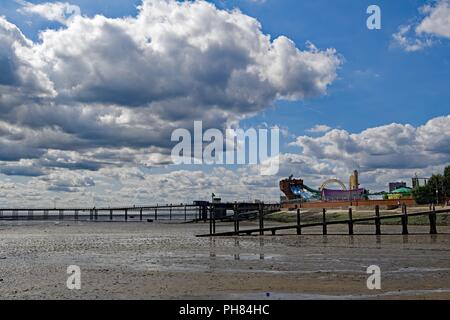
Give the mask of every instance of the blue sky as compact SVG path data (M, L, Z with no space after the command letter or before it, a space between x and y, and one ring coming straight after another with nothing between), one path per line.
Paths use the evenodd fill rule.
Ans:
M76 20L77 29L48 17L50 6L39 14L19 11L28 5L34 11L37 4L52 5L60 2L31 0L27 2L8 0L0 4L0 15L34 42L33 71L42 78L32 87L58 92L58 99L23 95L29 90L29 78L19 87L0 78L0 92L6 103L0 99L0 107L5 109L0 120L0 132L22 132L21 138L5 136L5 148L15 151L8 156L0 154L0 181L18 192L4 191L4 203L15 197L32 201L47 201L56 197L67 203L81 201L87 194L98 193L99 202L112 203L111 191L122 201L160 202L170 196L182 181L185 190L178 197L203 197L212 191L224 194L230 198L265 197L276 200L279 194L277 180L291 174L304 177L312 188L331 175L346 180L353 169L360 169L362 182L373 190L382 190L391 180L408 180L416 171L425 176L442 169L450 160L449 124L450 120L450 23L444 18L450 14L449 0L371 1L342 0L330 1L253 0L213 1L218 11L238 8L242 13L259 21L261 29L248 34L268 34L274 42L280 35L289 38L302 53L307 51L307 43L311 42L318 48L316 55L325 63L332 64L332 58L340 59L341 64L326 71L318 71L318 79L289 78L293 73L305 71L294 64L284 71L282 88L246 82L244 90L255 91L258 103L228 107L234 96L213 96L221 77L221 64L245 64L235 46L204 56L202 61L188 60L200 69L200 76L179 75L180 80L172 67L180 57L175 50L161 65L166 68L152 69L151 62L141 61L142 66L129 62L134 48L127 36L119 36L95 22L94 15L109 18L110 27L128 17L135 22L141 0L69 0L69 4L79 6L85 25ZM167 165L167 136L177 123L188 124L194 120L204 120L207 126L223 126L225 122L237 118L243 128L277 125L289 132L281 140L283 159L279 176L270 178L251 175L252 169L232 166L228 168L176 166ZM155 110L146 106L161 97L179 94L178 87L200 105L181 106L171 100ZM12 68L5 61L30 59L26 50L10 57L13 40L0 45L0 70ZM381 8L381 30L368 30L366 8L373 3ZM147 93L146 83L161 78L176 91ZM208 31L208 17L203 15L195 29L201 36ZM104 33L99 43L88 41L91 30ZM275 99L284 90L297 97L291 101ZM319 77L331 76L323 90L316 87ZM83 75L86 70L99 70L105 83L98 83L97 74ZM55 30L56 37L64 34L71 39L64 46L65 37L50 39L48 29ZM217 38L233 36L232 31L218 28ZM158 36L158 22L147 26L154 36ZM145 118L149 121L164 120L172 125L161 127L159 122L144 124ZM90 23L92 29L84 35L72 30L81 30ZM153 194L139 185L159 189L158 194ZM73 89L80 87L79 96L66 95ZM288 79L307 83L306 87L294 83L290 87ZM72 54L79 48L86 50L78 58ZM160 18L177 20L166 11ZM336 53L326 57L326 48L333 48ZM140 33L131 23L126 31ZM186 87L197 81L205 87ZM217 119L208 116L208 111L220 114ZM192 15L202 15L198 5ZM41 32L48 37L42 47ZM322 125L323 130L311 131L316 125ZM55 65L65 71L61 77ZM187 49L177 43L180 53ZM24 69L16 69L19 79ZM200 95L188 93L200 89Z
M394 122L419 125L434 117L448 114L450 98L450 58L448 40L444 44L421 52L406 52L392 45L392 36L397 30L398 26L406 23L418 15L418 9L427 1L376 1L382 11L382 30L367 30L366 25L366 9L373 1L268 1L263 5L256 6L249 4L241 7L246 12L260 20L266 32L273 35L285 34L300 46L309 40L321 48L334 47L345 59L345 63L339 71L339 79L328 89L328 95L304 102L284 103L277 103L278 107L255 119L255 122L272 120L288 128L298 135L318 123L323 123L333 127L341 127L353 132L358 132L366 128Z

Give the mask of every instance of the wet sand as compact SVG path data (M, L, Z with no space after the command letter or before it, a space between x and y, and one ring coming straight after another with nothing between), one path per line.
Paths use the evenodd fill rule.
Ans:
M346 233L346 228L339 226L330 227L328 236L319 235L320 228L304 231L311 234L261 237L196 238L195 234L208 233L209 224L111 223L65 222L60 223L16 222L0 222L0 298L5 299L433 299L450 299L450 227L439 227L437 236L427 235L428 227L410 226L410 233L424 233L400 236L400 226L383 226L383 232L394 234L377 237L373 235L373 226L356 226L354 231L368 233L351 237L332 233ZM81 269L82 290L69 290L66 286L68 265L78 265ZM366 286L368 265L378 265L381 269L381 290L368 290ZM231 225L218 225L218 231L228 231ZM253 227L253 223L244 223L242 227Z

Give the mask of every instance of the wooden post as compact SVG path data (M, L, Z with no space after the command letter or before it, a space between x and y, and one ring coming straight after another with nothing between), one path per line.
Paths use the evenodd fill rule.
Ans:
M432 211L434 212L430 214L429 213L430 229L430 234L437 234L436 219L435 206L433 205Z
M143 210L144 209L140 208L140 221L144 220L143 219Z
M128 221L128 209L125 209L125 221Z
M407 235L408 233L408 222L407 209L405 204L403 204L402 208L403 214L401 218L402 226L402 233L403 235Z
M48 220L48 210L44 210L44 220Z
M301 222L300 209L297 209L297 235L301 235Z
M90 220L93 220L93 211L94 210L90 209Z
M212 216L213 220L213 234L217 233L216 232L216 213L215 215L216 211L214 207L212 214L213 218Z
M327 235L327 231L326 216L326 210L324 207L323 212L323 235Z
M78 220L78 216L79 212L78 210L75 210L74 215L75 220Z
M33 220L33 210L28 210L28 220Z
M237 235L239 235L239 222L238 224L239 215L237 207L237 205L235 202L234 207L234 218L233 216L234 220L234 233Z
M110 209L109 215L111 222L113 219L113 211L114 210Z
M239 233L240 229L240 213L238 209L237 214L237 221L236 219L237 230Z
M209 209L210 216L209 223L210 231L210 235L214 234L213 233L213 208L214 207L210 206L210 211Z
M187 208L185 204L184 207L184 221L187 221Z
M260 235L264 235L264 203L261 203L259 206L259 233Z
M353 226L353 222L352 209L353 208L349 207L349 226L348 224L349 230L349 235L353 235L354 233Z
M169 211L169 220L172 220L172 204L170 204Z
M158 214L158 207L156 207L155 210L154 215L155 213L155 222L157 220Z
M95 216L94 214L95 220L98 220L98 211L96 208L94 211Z
M376 217L375 221L376 229L376 235L381 235L381 225L380 214L379 205L376 205L375 210Z
M59 220L63 220L63 210L59 210Z

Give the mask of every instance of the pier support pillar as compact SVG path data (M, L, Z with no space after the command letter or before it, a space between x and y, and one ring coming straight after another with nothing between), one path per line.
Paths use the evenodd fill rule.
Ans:
M326 210L324 207L323 212L323 235L327 235L327 230L326 215Z

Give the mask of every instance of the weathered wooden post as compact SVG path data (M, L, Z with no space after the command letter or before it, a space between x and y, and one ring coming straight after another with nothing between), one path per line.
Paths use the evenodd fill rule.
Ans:
M144 209L140 208L140 221L144 220L143 219L143 210Z
M113 219L113 211L111 208L109 211L109 217L112 222Z
M433 211L430 215L429 213L430 229L430 234L437 234L436 219L435 207L433 204L432 211Z
M353 222L352 209L353 208L349 207L349 221L348 223L349 235L353 235L354 233L353 226Z
M213 217L213 234L217 233L216 232L216 211L214 207L213 209L212 215Z
M78 220L79 211L77 210L74 211L74 216L75 220Z
M375 210L376 217L375 221L376 229L376 235L381 235L381 225L380 214L379 205L376 205Z
M98 220L98 209L95 209L94 212L95 216L94 214L95 220Z
M90 220L93 220L93 211L94 210L90 209Z
M184 221L187 221L187 208L185 204L184 207Z
M169 220L172 220L172 204L170 204L169 211Z
M259 206L259 233L260 235L264 235L264 203L260 203Z
M213 207L211 204L209 212L210 214L209 224L210 230L210 235L214 234L213 233Z
M327 209L323 208L323 235L327 235L327 230L326 215L326 210Z
M239 217L237 203L234 203L233 208L234 216L233 214L234 228L234 233L237 235L239 235L239 226L238 221Z
M128 221L128 209L125 209L125 221Z
M407 208L405 204L403 204L402 209L403 213L401 218L402 226L402 233L403 235L407 235L408 233L408 223Z
M236 227L239 235L240 227L240 218L239 205L237 204L235 204L236 208Z
M297 209L297 235L301 235L301 222L300 209Z

